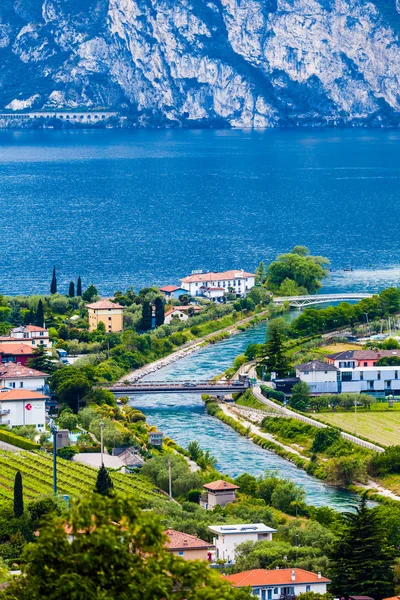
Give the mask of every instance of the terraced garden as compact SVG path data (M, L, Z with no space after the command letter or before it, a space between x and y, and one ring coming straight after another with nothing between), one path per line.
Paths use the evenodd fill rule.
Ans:
M357 434L369 439L370 441L379 443L385 446L396 445L400 443L400 403L395 403L393 409L388 409L387 403L375 403L371 405L371 410L361 409L357 410L357 423L356 430ZM337 426L351 433L354 433L355 421L354 410L346 412L322 412L311 416L317 419L331 425Z
M12 499L15 473L19 470L22 474L24 489L24 494L27 499L31 499L44 495L52 494L53 478L53 470L52 457L49 453L23 451L16 453L0 450L0 497ZM57 458L58 489L61 495L80 496L94 489L97 474L97 470L83 464L75 463ZM111 476L116 490L131 495L144 506L152 499L164 499L168 501L167 497L158 490L146 479L139 475L135 475L112 472Z

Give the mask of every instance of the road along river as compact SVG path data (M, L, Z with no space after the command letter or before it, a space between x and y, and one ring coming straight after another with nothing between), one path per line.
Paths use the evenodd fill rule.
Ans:
M137 395L131 399L131 404L143 411L149 423L155 425L182 446L186 448L190 441L197 440L203 449L208 450L217 458L217 469L234 477L246 472L256 476L263 474L266 469L270 469L302 486L306 492L308 504L319 506L329 506L341 511L350 509L357 497L345 491L327 485L304 472L291 463L270 451L262 449L217 419L208 415L201 397L195 394L183 394ZM146 376L145 380L163 380L167 381L195 379L200 380L209 379L225 370L232 362L235 357L243 352L250 343L261 343L265 340L266 324L262 323L246 331L214 345L210 345L180 360Z

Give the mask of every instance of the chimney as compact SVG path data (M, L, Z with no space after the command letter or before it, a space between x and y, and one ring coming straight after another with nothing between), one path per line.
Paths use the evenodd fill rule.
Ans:
M292 581L296 581L296 577L295 572L293 569L291 572L291 577Z
M318 575L318 579L321 579L321 573L319 570Z

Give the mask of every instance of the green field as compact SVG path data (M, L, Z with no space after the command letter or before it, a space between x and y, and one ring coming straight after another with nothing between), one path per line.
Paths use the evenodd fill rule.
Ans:
M52 494L53 474L52 455L42 452L31 452L21 451L16 453L0 450L0 497L12 499L15 473L19 470L22 475L24 490L24 495L28 500L44 495ZM78 497L94 489L97 474L97 470L88 466L79 463L75 463L57 458L58 490L60 494ZM138 475L131 475L113 472L111 476L116 490L131 495L144 506L149 500L159 498L167 500L166 496L162 494L146 479Z
M372 441L386 446L395 445L400 445L400 403L395 403L393 409L388 409L387 403L375 403L371 405L371 410L361 409L357 410L357 422L355 431L355 420L354 411L321 413L312 416L331 425L337 426L350 433L355 433Z

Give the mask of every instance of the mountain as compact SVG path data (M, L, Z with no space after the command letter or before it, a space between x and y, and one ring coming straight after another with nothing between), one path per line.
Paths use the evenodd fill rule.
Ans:
M265 127L306 125L397 126L400 122L400 0L226 0L2 0L0 11L0 111L15 111L34 109L113 109L124 115L123 122L134 126L232 126Z

